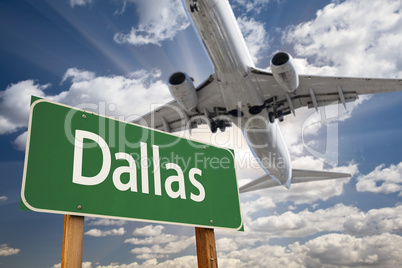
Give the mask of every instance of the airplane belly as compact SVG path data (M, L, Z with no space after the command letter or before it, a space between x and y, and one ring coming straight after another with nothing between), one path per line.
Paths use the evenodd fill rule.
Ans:
M249 108L253 106L259 106L263 105L263 98L260 92L256 89L251 80L247 77L243 78L244 77L235 76L232 74L225 74L225 78L224 81L219 82L221 94L224 100L225 106L228 111L239 109L248 114Z
M242 130L244 135L253 154L263 169L270 175L281 184L289 187L291 182L291 159L284 139L277 122L270 124L266 114L263 112L258 115L247 118L242 118L239 126Z

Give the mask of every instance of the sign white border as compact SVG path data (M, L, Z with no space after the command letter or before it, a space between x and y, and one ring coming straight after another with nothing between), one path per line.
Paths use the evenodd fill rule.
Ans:
M28 158L31 135L31 131L33 112L34 107L41 102L45 102L61 106L81 112L88 113L101 117L136 126L169 135L183 139L190 140L186 138L179 137L170 133L165 132L136 124L131 122L127 122L95 113L73 107L44 99L38 99L31 104L30 111L28 127L28 133L25 154L23 177L22 183L21 194L21 199L25 206L29 209L35 212L39 212L57 214L80 216L96 217L112 219L135 221L152 223L171 224L176 225L196 227L207 228L216 228L230 230L240 230L243 226L243 221L242 217L238 184L236 170L235 165L235 174L237 193L238 198L239 202L240 220L240 226L236 228L232 228L209 225L200 225L183 223L152 220L141 219L125 217L111 216L95 214L83 213L76 213L68 211L64 211L44 209L36 208L30 205L27 201L25 197L25 193L26 177ZM208 144L204 144L208 146L229 151L233 158L235 162L235 158L231 150L224 148ZM192 140L200 143L204 143L196 140Z

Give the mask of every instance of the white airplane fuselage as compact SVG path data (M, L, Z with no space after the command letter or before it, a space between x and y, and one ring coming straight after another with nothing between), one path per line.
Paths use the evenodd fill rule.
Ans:
M242 118L231 116L232 120L242 131L252 152L259 162L262 168L275 179L283 185L290 187L292 173L291 162L289 152L277 122L270 123L266 109L255 115L249 113L249 108L264 105L264 99L260 91L250 77L250 68L255 67L228 0L198 0L199 11L191 12L190 7L194 0L182 0L184 6L191 17L195 27L202 40L212 62L215 73L215 78L219 83L220 89L227 111L240 110L243 114Z

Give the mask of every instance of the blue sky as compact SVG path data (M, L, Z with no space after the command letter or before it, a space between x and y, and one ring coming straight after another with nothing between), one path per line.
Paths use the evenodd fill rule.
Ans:
M56 267L60 263L64 216L23 211L18 209L22 177L30 94L74 106L85 103L106 104L106 109L97 112L128 119L148 112L151 106L172 100L165 82L170 74L180 70L190 74L198 85L213 71L204 49L186 17L180 1L119 0L21 1L1 0L0 8L0 163L0 267ZM281 125L296 168L337 170L354 174L351 179L295 185L289 190L278 187L241 196L243 217L246 231L242 233L215 230L220 267L265 267L268 263L275 267L394 267L402 262L402 158L401 91L360 98L358 102L349 105L346 112L341 105L326 109L326 114L338 119L330 122L336 135L327 141L327 126L321 123L314 110L299 109L295 116L287 116ZM276 50L286 50L293 55L299 73L327 75L402 78L402 2L389 0L357 1L317 1L231 0L231 4L256 65L267 69L271 56ZM193 267L196 263L194 229L190 227L87 218L85 224L83 267ZM238 129L211 135L206 128L195 130L192 138L232 148L236 151L238 180L241 185L263 174L255 163ZM315 157L333 142L338 156L333 167Z

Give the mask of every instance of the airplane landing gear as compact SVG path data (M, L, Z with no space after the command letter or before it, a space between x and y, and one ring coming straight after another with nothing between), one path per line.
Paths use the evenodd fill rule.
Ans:
M284 118L283 113L282 111L278 111L277 113L277 117L280 122L283 122Z
M274 123L276 118L281 122L283 122L284 118L283 112L282 111L278 111L277 113L276 111L276 115L274 112L270 112L269 111L268 116L270 123Z
M273 112L269 112L268 115L269 120L272 125L275 121L275 117L276 118L274 113Z
M190 11L192 12L197 11L198 13L199 9L199 6L197 2L197 0L193 0L193 4L190 4Z
M218 120L210 122L210 129L212 133L216 133L218 129L222 132L223 132L227 129L225 128L232 125L231 124L222 120Z
M218 129L216 122L211 122L210 125L210 129L212 133L216 133L217 131L217 127Z
M218 123L218 127L222 133L223 132L226 130L226 123L223 121L219 121Z

